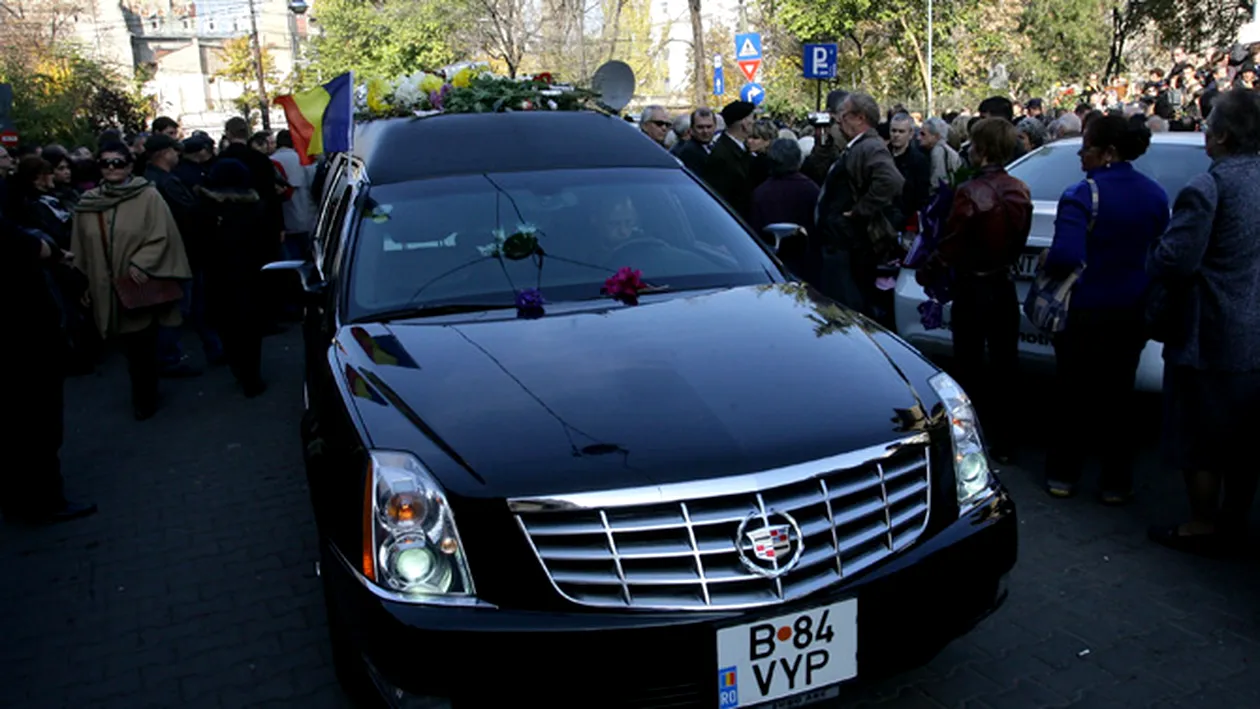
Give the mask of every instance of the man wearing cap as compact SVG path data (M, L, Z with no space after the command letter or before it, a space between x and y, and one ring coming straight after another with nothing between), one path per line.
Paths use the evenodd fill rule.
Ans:
M199 334L207 360L213 362L219 360L222 354L218 337L206 327L200 315L204 312L204 284L198 277L203 265L206 229L208 214L202 202L189 187L172 172L180 162L178 141L163 133L155 133L148 137L145 144L146 166L145 177L156 186L172 213L184 244L190 266L194 275L193 281L184 288L184 300L181 306L184 318L192 324ZM160 333L160 352L165 376L195 376L201 372L183 361L184 357L179 342L180 329L173 328Z
M214 155L215 141L203 132L197 132L183 141L181 159L172 173L189 189L195 191L197 186L204 184L210 166L210 162Z
M750 216L753 190L757 187L752 177L752 154L747 150L746 140L752 132L754 104L739 100L729 103L720 113L726 125L725 131L715 139L713 148L704 166L703 177L710 187L716 192L739 214L747 220Z

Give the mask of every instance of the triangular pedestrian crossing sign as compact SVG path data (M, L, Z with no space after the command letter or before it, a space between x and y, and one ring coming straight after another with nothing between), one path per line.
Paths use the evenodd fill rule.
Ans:
M737 58L757 58L759 53L750 38L745 38L743 44L741 45L737 54Z

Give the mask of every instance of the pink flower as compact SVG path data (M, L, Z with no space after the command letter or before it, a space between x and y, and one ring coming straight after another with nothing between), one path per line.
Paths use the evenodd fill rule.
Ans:
M627 305L638 305L638 295L647 287L641 278L641 271L626 267L621 267L616 274L608 278L605 282L603 293Z

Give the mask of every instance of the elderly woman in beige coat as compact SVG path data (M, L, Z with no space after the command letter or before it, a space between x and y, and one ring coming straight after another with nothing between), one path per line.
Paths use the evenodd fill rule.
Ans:
M95 322L103 337L117 336L127 356L133 403L136 420L151 418L158 406L158 326L179 326L181 319L178 300L150 307L127 309L120 300L114 280L123 276L140 286L154 279L184 280L192 277L181 238L168 206L150 181L132 175L133 156L123 144L105 144L97 157L103 178L101 186L84 194L76 209L71 243L77 267L86 274L89 282L88 293Z

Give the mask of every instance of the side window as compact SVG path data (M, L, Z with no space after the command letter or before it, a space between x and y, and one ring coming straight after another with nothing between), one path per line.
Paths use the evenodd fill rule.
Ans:
M321 272L325 271L326 258L331 255L332 251L329 247L329 241L335 241L341 230L341 225L336 217L338 209L345 200L344 194L346 190L347 178L347 173L344 163L330 178L316 231L314 249Z
M329 226L323 245L323 264L325 264L325 270L331 272L338 267L334 260L339 248L346 227L345 223L347 214L353 200L353 188L346 186L341 188L341 193L335 196L336 201L330 204ZM326 276L332 276L330 272Z

